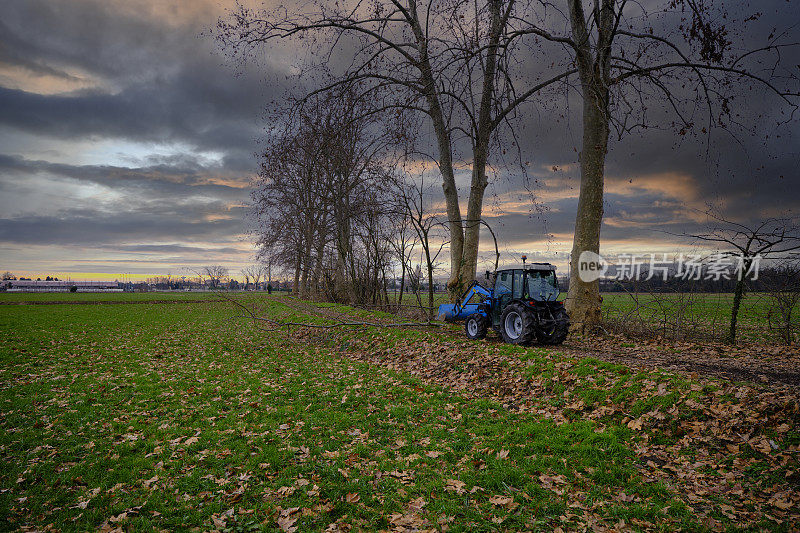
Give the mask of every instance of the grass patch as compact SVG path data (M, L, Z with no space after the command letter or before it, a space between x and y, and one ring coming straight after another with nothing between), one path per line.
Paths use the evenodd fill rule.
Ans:
M431 332L366 329L344 333L322 343L304 342L303 334L263 333L244 320L231 320L232 307L220 303L176 304L141 306L9 306L0 317L0 460L0 529L52 526L62 530L88 531L107 524L135 529L214 529L271 531L280 528L314 532L336 524L369 530L411 527L472 531L567 528L596 520L611 525L623 520L637 528L663 530L702 528L691 512L665 484L643 480L632 446L632 431L622 423L602 424L576 416L565 423L509 412L493 401L468 399L405 374L340 357L356 340L375 339L374 350L384 350L401 341L434 341ZM569 365L575 376L592 382L560 402L627 402L641 393L643 377L622 366L587 359ZM535 379L550 379L556 391L564 364L548 358L549 350L519 351ZM249 294L245 300L264 314L323 322L274 299ZM645 412L673 400L668 396L632 404L631 413Z

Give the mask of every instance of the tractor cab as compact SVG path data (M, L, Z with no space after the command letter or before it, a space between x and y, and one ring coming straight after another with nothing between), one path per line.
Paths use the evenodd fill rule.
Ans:
M526 265L500 270L494 275L495 279L493 294L496 303L492 307L491 319L492 325L496 330L499 326L499 322L502 312L509 303L514 300L520 300L524 302L555 302L559 294L558 282L555 273L555 266L547 263L533 263Z

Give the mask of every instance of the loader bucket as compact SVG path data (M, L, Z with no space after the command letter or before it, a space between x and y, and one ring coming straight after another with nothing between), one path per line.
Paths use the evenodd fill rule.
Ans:
M439 307L437 318L439 320L451 321L464 320L470 315L478 311L479 307L477 303L462 304L464 305L454 304L441 304Z
M441 304L438 309L437 320L442 320L449 321L454 320L458 312L457 305L455 304Z

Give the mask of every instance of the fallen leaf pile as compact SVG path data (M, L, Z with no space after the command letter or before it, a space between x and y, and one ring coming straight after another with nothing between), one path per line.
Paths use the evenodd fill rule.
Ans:
M636 433L636 450L644 478L672 486L685 496L689 509L704 517L709 528L722 526L708 515L722 502L739 523L758 523L765 516L780 524L791 524L800 519L800 446L796 432L800 418L800 390L780 385L766 388L697 377L685 387L658 381L661 375L642 376L642 389L622 402L608 401L587 405L582 401L572 401L581 390L603 375L611 387L620 376L601 367L585 377L572 371L578 364L556 350L537 350L538 356L554 362L555 375L547 379L525 374L526 366L516 353L504 356L502 345L486 342L477 343L447 339L418 342L399 342L388 350L374 350L374 339L366 338L359 341L359 349L346 352L348 357L411 373L431 382L457 390L469 396L494 399L509 409L551 419L559 423L578 418L595 420L601 428L612 422L620 422ZM642 413L636 413L637 403L669 394L674 398L668 407L660 406ZM764 480L754 484L752 474L754 469L763 473Z
M591 355L600 359L623 364L666 370L699 374L704 376L771 385L790 385L800 388L800 345L789 346L756 344L751 342L741 342L735 346L718 342L667 341L659 338L643 339L630 339L620 335L604 335L581 338L570 338L562 348L564 352L581 356Z

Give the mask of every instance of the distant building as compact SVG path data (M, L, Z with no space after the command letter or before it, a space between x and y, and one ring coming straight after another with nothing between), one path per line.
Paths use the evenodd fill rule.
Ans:
M121 292L122 290L119 283L115 281L53 281L23 280L8 280L1 282L2 286L9 292L72 292L74 286L76 292Z

